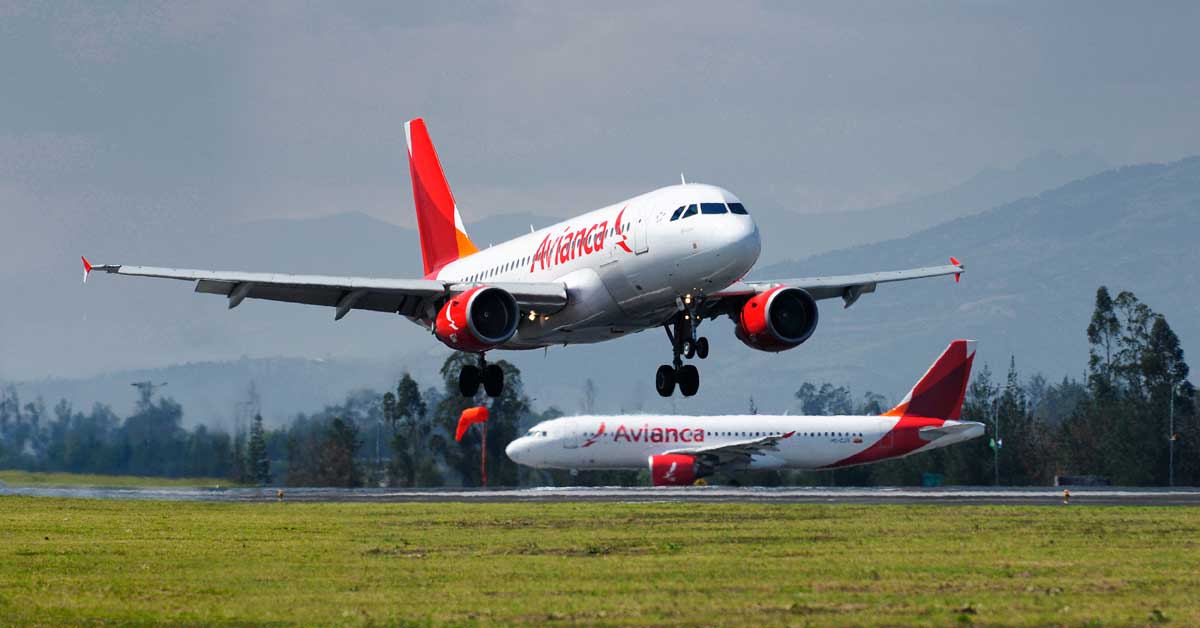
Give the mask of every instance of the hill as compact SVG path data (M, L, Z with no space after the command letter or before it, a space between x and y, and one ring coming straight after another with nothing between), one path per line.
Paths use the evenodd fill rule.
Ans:
M782 354L760 354L739 344L727 319L706 323L703 331L712 341L712 357L701 365L703 386L697 398L661 400L652 389L653 368L670 357L664 334L656 329L602 345L503 354L523 370L537 405L577 410L586 378L596 382L598 411L661 410L693 413L743 411L752 395L762 411L784 411L792 406L792 394L803 381L830 381L899 398L952 337L980 339L980 360L1001 371L1013 355L1026 375L1039 370L1051 378L1081 374L1086 362L1085 328L1096 286L1132 290L1155 310L1165 313L1189 350L1197 345L1200 284L1200 157L1176 162L1116 169L901 238L769 266L755 273L764 278L853 272L936 264L956 254L970 269L959 285L947 279L881 287L845 311L839 302L822 302L819 332L805 346ZM132 379L167 379L174 396L229 396L206 407L227 408L249 378L257 380L269 413L276 416L338 400L350 388L366 385L382 388L405 368L424 385L435 384L437 366L448 352L417 327L391 317L359 312L336 324L325 310L254 301L229 314L222 300L184 295L176 283L113 281L87 289L88 310L73 308L77 295L64 300L63 306L84 320L62 335L76 334L124 359L152 363L157 353L200 355L189 368L140 370L109 377L120 393ZM253 224L221 245L233 265L306 271L327 267L336 272L362 272L361 268L410 268L418 264L413 232L364 217L342 215L326 225L316 220ZM27 387L53 400L61 390L103 390L83 380L52 380ZM329 356L317 367L304 360L265 361L262 370L285 373L273 379L253 372L254 356L282 355ZM330 243L298 257L288 250L323 233ZM178 256L195 259L204 253L199 243ZM204 372L228 371L217 385ZM362 225L338 226L357 219Z

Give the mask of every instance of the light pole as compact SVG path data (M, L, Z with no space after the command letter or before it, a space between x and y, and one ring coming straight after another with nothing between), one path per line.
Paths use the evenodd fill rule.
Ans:
M1169 486L1174 487L1174 473L1173 454L1176 437L1174 427L1174 399L1178 388L1183 382L1176 382L1171 385L1169 393L1169 432L1168 436L1169 448Z
M992 408L993 424L994 432L992 442L992 446L994 458L994 485L999 486L999 463L998 456L999 450L1002 445L1002 440L1000 436L1000 432L999 399L993 401Z

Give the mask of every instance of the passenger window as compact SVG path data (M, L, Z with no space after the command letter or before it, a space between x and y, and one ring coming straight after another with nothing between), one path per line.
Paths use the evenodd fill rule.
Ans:
M700 206L701 213L706 214L722 214L726 213L726 206L722 203L702 203Z
M684 206L681 206L675 210L671 216L670 221L675 221L679 219L681 215L685 208Z
M747 215L748 213L742 203L729 203L728 205L730 213L741 215Z
M692 204L687 207L685 212L683 213L682 218L686 218L697 214L697 204Z

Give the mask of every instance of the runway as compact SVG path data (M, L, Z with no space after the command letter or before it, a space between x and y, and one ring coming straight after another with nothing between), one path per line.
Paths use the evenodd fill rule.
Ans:
M771 488L710 486L706 487L597 487L493 489L389 489L283 488L283 502L349 502L372 503L438 502L521 503L566 502L688 502L711 503L824 504L1029 505L1063 506L1063 490L1050 487L1017 488L969 487L935 488L851 488L801 487ZM0 485L0 495L73 498L255 503L280 501L276 488L109 488L87 487L8 487ZM1200 506L1200 488L1158 489L1102 487L1097 488L1071 488L1070 506Z

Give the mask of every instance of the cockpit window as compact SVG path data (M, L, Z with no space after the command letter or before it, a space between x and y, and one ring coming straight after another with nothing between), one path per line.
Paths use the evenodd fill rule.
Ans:
M730 203L728 204L730 212L734 214L743 215L747 215L748 213L745 208L743 204L739 202L740 203Z
M700 206L701 213L706 214L723 214L727 211L724 203L702 203Z
M675 210L671 216L670 221L678 220L685 208L685 206L681 206Z
M683 213L682 218L686 218L697 214L697 204L692 204L687 207L685 212Z

